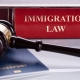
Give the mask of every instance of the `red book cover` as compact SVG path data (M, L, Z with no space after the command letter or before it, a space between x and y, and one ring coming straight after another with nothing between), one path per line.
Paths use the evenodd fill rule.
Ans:
M16 35L19 36L26 38L45 38L43 39L50 38L80 38L80 8L51 8L45 7L47 8L14 8L14 15L13 13L14 19L14 28L15 26Z

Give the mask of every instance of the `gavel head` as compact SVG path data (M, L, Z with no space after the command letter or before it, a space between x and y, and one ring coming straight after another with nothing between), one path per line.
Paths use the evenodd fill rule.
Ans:
M13 27L12 24L7 21L3 20L0 20L0 56L6 51L9 46L10 41L10 37L13 35L15 35L15 32Z

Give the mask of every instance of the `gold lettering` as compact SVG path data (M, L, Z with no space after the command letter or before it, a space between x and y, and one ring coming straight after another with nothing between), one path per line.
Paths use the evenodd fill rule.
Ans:
M43 18L44 20L43 16L36 16L35 18L36 20L34 21L39 22L43 22Z
M65 17L63 15L61 18L61 22L66 22Z
M9 68L13 68L13 66L9 66Z
M57 26L49 27L51 26L46 26L46 32L64 32L65 31L65 27L67 26Z
M23 71L20 70L14 70L14 73L19 73Z
M57 30L60 32L64 32L65 28L65 26L57 26Z
M60 22L59 17L60 16L56 15L54 17L54 22Z
M75 20L76 22L80 22L80 16L78 14L76 17L75 15Z
M74 22L75 21L74 16L73 14L72 16L72 22Z
M48 23L49 22L53 22L53 16L51 15L50 14L47 18Z
M25 16L25 23L26 21L29 22L35 22L35 16L31 16L27 15L29 16Z
M47 17L48 16L44 15L44 22L47 22Z
M70 22L70 19L71 15L66 15L67 21L68 22Z
M27 16L24 17L24 22L27 22Z
M58 30L56 26L54 26L53 29L52 33L53 32L58 32Z
M6 69L9 69L9 67L6 67Z
M8 69L17 68L28 66L25 64L21 65L23 64L20 65L8 66L0 68L0 70Z
M62 15L64 16L56 15L37 15L29 16L31 15L26 15L24 19L25 22L80 22L80 15Z

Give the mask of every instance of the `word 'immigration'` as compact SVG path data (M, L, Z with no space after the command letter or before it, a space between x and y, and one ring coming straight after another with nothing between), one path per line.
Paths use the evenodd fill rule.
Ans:
M80 22L80 15L67 15L63 16L55 15L43 15L39 16L37 15L29 16L31 15L26 15L24 19L25 22Z

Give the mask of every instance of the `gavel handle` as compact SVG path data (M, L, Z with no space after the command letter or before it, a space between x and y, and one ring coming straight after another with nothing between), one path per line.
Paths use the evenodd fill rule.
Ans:
M10 47L15 48L24 48L35 49L37 51L43 50L47 51L51 51L60 53L64 54L71 55L75 56L80 57L80 49L67 47L54 45L49 44L45 44L41 42L43 41L38 41L34 42L30 40L28 40L24 38L13 36L12 36L10 40L11 42L10 43Z

